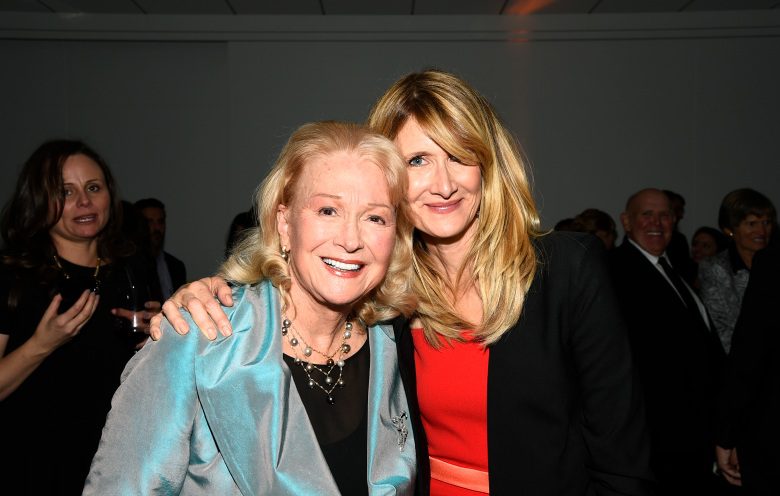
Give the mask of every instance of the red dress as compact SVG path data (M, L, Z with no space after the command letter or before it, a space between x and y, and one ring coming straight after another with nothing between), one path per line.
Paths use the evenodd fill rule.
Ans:
M487 423L487 387L489 350L474 341L454 342L449 346L445 341L439 349L432 348L424 338L423 329L412 329L415 354L417 393L422 422L427 437L429 456L455 466L488 473ZM464 496L477 496L485 493L460 487L438 480L434 476L431 480L431 495Z

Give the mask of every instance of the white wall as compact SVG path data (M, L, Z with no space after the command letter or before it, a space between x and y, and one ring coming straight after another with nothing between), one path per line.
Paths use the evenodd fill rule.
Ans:
M536 194L546 226L588 207L602 208L617 217L629 193L652 184L681 192L688 200L688 214L682 226L689 235L699 224L715 225L720 198L731 189L751 185L780 204L780 33L780 14L733 13L625 16L447 17L263 17L240 19L223 17L107 16L65 17L9 14L0 16L0 151L0 201L6 202L21 164L40 142L57 136L85 139L109 160L127 200L155 195L167 203L169 219L168 250L186 261L191 277L211 273L220 260L228 223L236 212L243 210L290 132L303 122L321 119L361 120L385 88L403 73L431 66L452 70L470 81L493 102L522 143L533 166Z

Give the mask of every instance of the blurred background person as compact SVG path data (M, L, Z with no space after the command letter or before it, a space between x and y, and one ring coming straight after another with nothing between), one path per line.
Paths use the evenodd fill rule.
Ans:
M155 198L146 198L136 202L134 206L140 214L146 221L148 227L149 253L155 263L157 281L160 292L160 301L168 299L175 289L186 283L186 268L183 262L164 250L167 221L165 206L161 201Z
M702 494L712 495L718 481L712 471L714 456L712 420L725 355L717 336L710 326L704 306L668 259L666 251L672 237L674 214L667 196L660 189L648 188L630 195L620 219L627 237L610 255L614 280L623 315L628 325L634 359L642 382L651 439L651 466L659 482L659 494L687 496Z
M728 248L715 256L701 261L698 271L701 297L709 313L726 352L730 350L731 338L740 310L743 295L749 280L753 257L757 251L767 247L776 221L776 210L772 203L766 196L750 188L741 188L728 193L722 200L718 216L719 227L730 239Z
M134 245L122 236L121 208L116 185L107 164L96 152L80 141L57 140L44 143L30 156L22 170L12 197L3 210L1 225L3 249L0 271L0 428L2 439L0 454L0 481L5 495L80 495L121 372L148 324L149 312L139 311L148 297L144 268L133 255Z
M570 232L575 230L574 227L574 218L568 217L569 218L564 218L558 221L555 225L553 229L555 231L566 231Z
M241 240L243 235L251 228L256 227L257 223L251 209L250 210L236 214L229 227L226 241L225 254L225 259L229 258L231 250Z
M576 216L573 221L571 228L573 231L590 233L596 236L603 242L606 249L611 251L614 247L617 236L616 226L615 222L610 215L603 211L593 208L588 208Z
M729 244L729 238L722 232L712 227L706 226L702 226L695 231L691 243L691 259L698 265L702 260L713 256L727 249Z
M691 259L695 266L695 271L692 286L698 291L700 291L700 282L698 276L698 268L701 261L727 249L729 242L729 238L719 230L708 226L702 226L696 230L692 238L691 245Z

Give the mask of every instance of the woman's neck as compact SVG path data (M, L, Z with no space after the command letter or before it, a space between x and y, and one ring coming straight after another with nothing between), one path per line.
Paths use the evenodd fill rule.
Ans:
M454 287L456 286L459 271L463 268L463 280L470 280L471 267L464 267L468 253L472 244L474 234L471 227L468 231L458 238L448 239L437 238L425 235L423 236L428 252L446 276L450 284Z
M755 252L751 250L747 250L737 246L736 249L739 256L749 271L752 265L752 260Z
M83 242L76 242L54 238L53 242L58 256L65 259L74 264L89 267L97 265L99 258L97 248L98 244L96 239Z
M472 267L466 263L468 253L472 244L473 232L467 232L468 236L463 236L456 240L426 239L427 250L446 276L454 293L450 295L452 306L460 317L475 326L480 325L483 319L482 300L472 276ZM463 271L458 279L461 270Z
M343 335L351 308L342 308L334 309L314 301L312 297L293 284L289 296L290 303L286 311L286 318L290 319L295 329L306 341L312 347L323 350L330 349L334 343Z

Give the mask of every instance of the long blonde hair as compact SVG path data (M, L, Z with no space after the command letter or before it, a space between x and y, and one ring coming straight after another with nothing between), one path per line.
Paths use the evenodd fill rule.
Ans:
M427 341L433 346L440 346L440 336L450 339L461 340L461 330L474 329L474 338L488 345L497 341L519 319L525 298L536 271L537 255L532 239L539 235L539 219L520 149L487 100L464 81L451 74L436 70L410 74L397 81L376 103L369 116L368 125L393 140L408 119L413 118L439 146L465 163L479 164L482 175L482 194L477 231L456 281L466 272L473 276L482 301L483 323L469 322L457 314L452 298L457 292L427 250L420 236L415 236L413 258L415 278L413 286L419 300L418 315L422 322Z
M273 168L257 190L256 197L256 210L258 218L258 227L250 230L234 249L220 270L220 275L233 283L252 284L266 278L282 293L285 303L291 284L288 265L281 255L281 243L276 226L278 205L292 205L298 181L306 165L316 158L342 151L357 153L378 166L387 180L391 202L396 211L396 240L388 272L380 285L355 305L353 311L356 317L370 325L378 321L390 319L400 313L407 316L414 310L416 299L412 291L410 270L411 262L412 228L406 199L407 179L406 168L395 146L385 137L356 124L328 121L304 124L291 135Z

